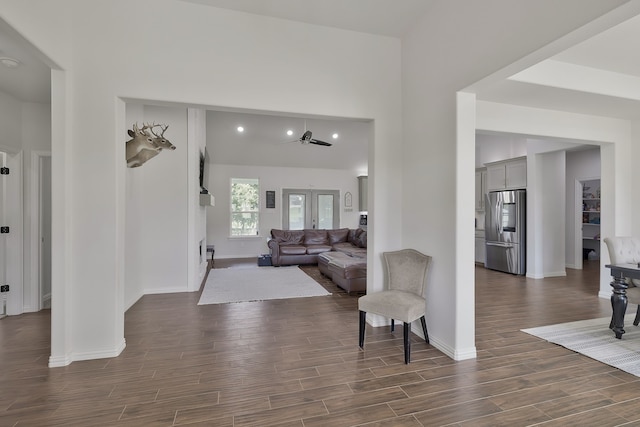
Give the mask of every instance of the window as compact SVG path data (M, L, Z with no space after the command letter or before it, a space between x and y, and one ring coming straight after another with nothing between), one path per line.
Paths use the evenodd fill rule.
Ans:
M257 236L259 231L259 179L231 178L231 236Z

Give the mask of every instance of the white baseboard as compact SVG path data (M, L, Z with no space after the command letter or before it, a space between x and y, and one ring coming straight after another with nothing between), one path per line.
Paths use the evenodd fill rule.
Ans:
M458 361L477 358L477 352L475 346L465 349L456 350L450 347L436 337L429 335L429 344L437 349L452 359ZM373 327L390 326L390 320L384 317L367 313L367 323ZM411 332L423 339L425 338L419 321L412 322Z
M459 361L477 358L477 352L475 346L469 348L463 349L456 349L452 348L445 343L440 340L436 337L429 336L429 341L431 345L455 361Z
M50 368L67 366L68 365L75 361L92 360L96 359L113 358L119 356L126 347L126 342L124 338L115 349L111 350L94 351L88 352L67 354L63 356L50 356L49 361L49 366Z
M612 292L610 291L599 291L598 296L600 298L606 299L610 299L612 294Z
M195 292L200 290L198 289L189 289L182 287L180 288L165 288L149 289L145 289L144 294L145 295L157 294L176 293Z
M564 270L561 271L545 273L544 276L545 277L565 277L566 275L566 271Z
M566 271L559 271L557 272L547 272L543 274L535 274L527 273L526 276L527 278L536 279L542 279L548 277L562 277L566 276Z
M50 356L49 361L49 368L61 367L68 366L73 360L70 355L67 355L63 356Z

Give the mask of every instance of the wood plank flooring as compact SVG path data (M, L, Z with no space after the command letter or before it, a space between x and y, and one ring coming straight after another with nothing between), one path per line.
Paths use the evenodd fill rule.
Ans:
M331 292L333 296L218 305L198 306L199 293L143 296L125 315L126 350L117 358L73 363L68 367L49 369L47 365L50 351L50 316L48 311L0 319L0 426L270 426L293 427L328 426L568 426L640 426L640 379L519 331L524 328L611 315L609 301L597 298L598 266L588 262L584 271L568 270L568 277L533 280L476 268L476 330L478 359L455 362L413 335L412 364L403 364L401 325L392 335L387 328L368 328L364 352L357 347L357 295L349 296L320 275L315 266L304 269ZM237 262L216 260L216 269Z

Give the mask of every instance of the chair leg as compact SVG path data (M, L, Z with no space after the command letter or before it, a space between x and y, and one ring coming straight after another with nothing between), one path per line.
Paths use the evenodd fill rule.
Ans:
M422 328L426 343L429 344L429 338L427 329L425 316L420 317Z
M411 323L404 323L403 331L404 339L404 354L405 364L409 364L410 360L410 346L411 346L409 337L410 335L411 327Z
M365 334L366 314L367 313L363 311L359 311L359 346L362 350L363 349Z
M638 305L638 306L635 318L633 324L635 325L633 326L638 326L640 323L640 305Z
M395 324L394 319L391 319L391 332L394 332L395 328Z

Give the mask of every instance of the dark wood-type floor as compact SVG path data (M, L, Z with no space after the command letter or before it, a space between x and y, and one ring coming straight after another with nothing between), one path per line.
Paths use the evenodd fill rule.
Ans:
M310 427L315 426L526 426L602 426L629 425L640 426L640 379L519 331L523 328L611 315L609 301L597 298L598 265L581 271L568 270L568 276L537 281L476 268L477 359L455 362L415 336L410 366L403 363L401 325L392 335L387 328L368 328L364 352L357 347L357 296L349 296L319 276L317 267L304 269L332 292L333 296L219 305L197 306L199 293L143 296L125 315L126 349L119 358L72 363L69 367L48 369L50 317L48 311L0 319L0 426L169 426L173 425ZM217 260L216 267L226 264Z

